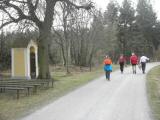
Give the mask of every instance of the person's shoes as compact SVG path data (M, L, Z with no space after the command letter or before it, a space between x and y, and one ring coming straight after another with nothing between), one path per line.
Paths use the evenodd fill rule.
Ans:
M136 74L136 71L133 71L133 74Z

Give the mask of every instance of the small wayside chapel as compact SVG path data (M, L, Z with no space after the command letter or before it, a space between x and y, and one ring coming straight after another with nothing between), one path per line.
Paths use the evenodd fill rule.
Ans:
M13 79L19 78L24 79L32 79L37 78L39 73L38 72L38 48L37 43L33 40L18 40L14 41L14 42L12 46L11 53L12 58L11 61L11 73L12 73L11 75Z

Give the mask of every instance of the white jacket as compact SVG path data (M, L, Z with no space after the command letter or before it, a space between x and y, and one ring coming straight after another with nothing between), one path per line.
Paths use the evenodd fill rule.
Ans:
M149 61L149 58L145 56L141 56L140 60L140 64L142 62L147 62L148 59Z

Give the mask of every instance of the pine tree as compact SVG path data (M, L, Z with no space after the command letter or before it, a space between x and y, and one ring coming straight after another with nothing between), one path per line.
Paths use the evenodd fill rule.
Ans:
M133 38L131 30L135 20L135 12L134 8L133 8L130 0L124 0L121 8L120 9L120 14L118 20L118 37L120 44L121 50L123 53L124 55L125 53L125 52L129 50L130 51L131 49L129 45L130 41L132 41L132 37Z
M157 19L156 14L153 10L153 8L149 0L139 0L138 4L137 5L137 11L136 22L140 31L144 38L145 42L144 42L142 47L143 47L146 53L147 53L149 50L151 54L150 48L151 49L152 47L152 52L153 54L155 47L156 49L155 42L156 44L156 39L154 39L154 34L155 32L154 27L155 29Z
M118 44L117 35L117 22L118 18L119 4L115 1L110 1L110 2L107 7L107 8L104 13L104 17L105 31L105 39L106 37L105 41L104 46L105 44L106 50L110 55L112 57L113 61L117 61L117 58L116 57L118 53L119 55L118 51L119 51L118 47L119 49L117 42Z

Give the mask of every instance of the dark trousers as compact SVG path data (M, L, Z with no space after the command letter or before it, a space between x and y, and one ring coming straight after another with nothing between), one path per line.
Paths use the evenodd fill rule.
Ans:
M134 74L136 74L136 64L132 64L133 75Z
M120 65L120 71L123 72L124 68L124 63L119 63Z
M110 80L110 71L105 71L106 77L106 79Z
M142 69L143 73L145 73L146 63L145 62L141 62Z

